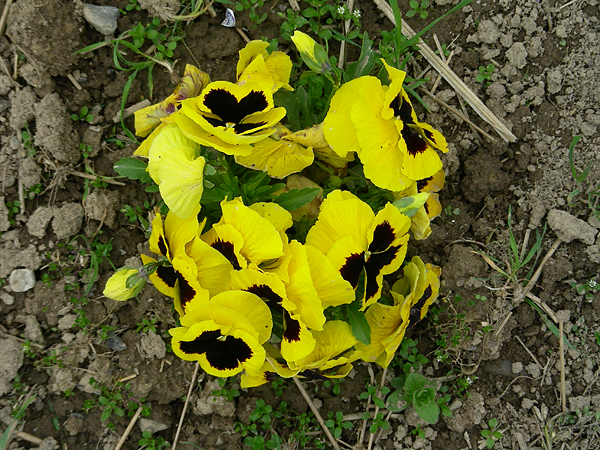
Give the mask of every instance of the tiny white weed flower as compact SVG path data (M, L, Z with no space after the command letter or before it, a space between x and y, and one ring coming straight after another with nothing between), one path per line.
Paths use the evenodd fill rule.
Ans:
M341 15L345 13L346 11L346 10L345 6L341 5L343 6L339 6L337 10L337 13Z
M355 10L354 9L353 14L356 18L360 18L362 14L360 10Z

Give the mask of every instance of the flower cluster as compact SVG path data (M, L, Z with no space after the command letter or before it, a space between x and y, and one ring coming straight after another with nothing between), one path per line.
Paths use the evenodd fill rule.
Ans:
M273 377L342 377L348 374L354 361L361 359L388 366L408 329L423 318L438 295L440 270L415 257L405 262L410 232L417 239L425 239L431 231L429 223L441 210L437 194L445 182L438 152L447 150L445 138L426 123L420 122L403 87L404 73L384 63L391 83L387 87L373 76L364 76L341 85L332 97L324 122L297 132L283 124L287 109L276 105L274 94L281 89L290 91L291 59L282 52L268 52L268 43L253 40L240 52L236 83L210 80L208 75L188 65L180 84L167 100L136 112L136 133L147 137L135 154L148 159L147 172L156 185L169 212L154 211L148 249L155 255L141 255L143 268L122 268L107 281L104 296L120 301L136 296L148 279L162 294L171 297L181 325L170 330L173 352L184 360L197 361L207 373L225 378L242 372L242 387L262 385ZM225 154L243 168L266 172L270 177L282 179L311 167L316 157L342 176L356 153L368 179L376 187L388 190L389 201L376 210L355 192L330 188L310 203L291 212L276 203L260 201L248 205L242 197L226 198L218 203L218 220L208 220L201 205L210 186L204 176L212 169L210 155ZM314 73L326 73L331 67L325 50L305 34L296 32L293 39L306 63ZM301 237L291 231L299 222L310 223L311 208L317 218ZM384 289L384 277L402 272L390 289Z

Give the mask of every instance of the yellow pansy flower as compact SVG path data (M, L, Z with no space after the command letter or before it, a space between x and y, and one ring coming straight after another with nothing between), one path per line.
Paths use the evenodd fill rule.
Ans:
M172 347L175 354L184 360L197 361L207 373L220 377L232 376L244 370L253 375L260 371L264 363L266 354L262 345L270 337L272 324L268 307L255 294L239 291L226 291L212 298L205 307L195 309L181 318L181 327L169 330L172 337Z
M404 268L404 276L392 287L392 295L394 299L394 305L373 304L364 314L371 328L371 343L367 345L360 342L356 343L356 348L362 352L362 357L365 361L376 362L383 367L388 367L409 326L413 325L424 317L429 307L437 298L439 291L439 269L429 265L424 265L419 257L414 257Z
M281 107L274 107L271 88L263 83L250 82L240 86L236 84L223 81L218 81L209 84L199 97L187 99L182 102L181 113L176 114L173 119L189 139L206 146L212 147L224 153L231 155L249 155L252 151L252 145L266 138L276 131L273 127L285 116L286 110Z
M402 86L405 73L384 63L391 81L390 86L383 86L377 78L370 76L364 76L343 85L332 98L330 109L324 121L323 130L326 139L338 155L344 155L350 150L356 151L364 167L365 176L379 187L395 191L405 190L415 180L420 180L431 176L441 169L442 164L436 150L447 152L447 143L443 136L437 131L427 124L419 122L408 97Z
M383 276L397 271L403 261L407 250L408 234L410 219L399 212L397 208L388 203L376 216L369 206L351 193L337 190L330 193L322 204L318 220L308 233L306 243L315 247L326 255L343 277L347 281L356 289L363 271L365 272L365 289L361 311L378 300L381 295Z

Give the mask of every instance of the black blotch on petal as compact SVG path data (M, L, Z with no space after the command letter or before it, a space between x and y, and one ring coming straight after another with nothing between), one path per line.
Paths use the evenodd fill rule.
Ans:
M185 307L189 301L190 301L197 295L196 291L189 283L180 273L176 272L178 284L179 296L181 307L185 312Z
M296 342L300 341L300 331L301 329L299 321L292 319L286 311L285 314L285 330L283 334L283 338L289 342Z
M430 181L433 180L433 176L431 176L429 177L421 180L417 180L417 188L418 192L422 192L423 188L425 188Z
M399 116L402 121L406 124L414 124L414 122L412 116L412 109L413 111L411 104L407 101L403 99L401 99L401 103L400 107L399 112L396 116Z
M433 292L431 285L428 285L420 299L411 307L410 315L409 326L413 326L421 320L421 310L424 306L428 299L432 296Z
M217 118L205 117L207 116L203 117L213 126L216 127L220 126L223 127L226 125L223 121Z
M385 251L393 242L395 238L395 234L393 228L387 220L377 225L374 231L373 235L373 239L368 249L370 253L376 253Z
M429 206L427 202L423 205L425 210L425 211L428 216L429 214Z
M219 370L235 369L242 363L251 358L253 354L251 349L246 342L241 339L231 336L227 336L225 341L217 341L213 348L206 352L206 356L207 360L211 366Z
M239 112L240 116L236 123L238 123L245 117L251 114L258 112L264 111L268 106L268 102L264 92L258 91L253 90L243 98L239 101Z
M427 150L428 146L427 142L419 135L414 133L406 123L401 132L402 137L406 143L407 149L409 155L414 156L423 153Z
M243 362L252 357L252 351L248 344L241 339L231 336L227 336L224 340L218 339L223 336L218 329L217 330L206 331L191 341L181 341L179 345L182 352L189 354L205 354L208 362L213 367L219 370L235 369Z
M180 347L181 351L187 354L203 354L210 350L214 346L217 341L217 338L221 336L220 330L212 330L210 331L205 331L193 340L191 341L180 341Z
M230 123L239 124L243 118L251 114L265 110L268 106L268 102L263 91L257 91L253 90L238 102L237 98L231 93L224 89L213 89L208 92L204 98L204 104L211 112L219 117L224 123Z
M169 266L159 266L156 270L156 274L159 279L166 285L170 288L174 287L177 280L177 274L173 267Z
M256 123L247 123L237 124L234 126L234 130L236 134L240 134L246 131L261 127L262 126L266 124L266 122L260 122Z
M364 252L358 254L353 254L346 258L346 262L340 269L340 273L345 280L347 281L355 288L358 286L360 275L364 266Z
M168 252L168 246L166 242L166 238L163 237L165 236L160 235L158 239L158 247L161 253L161 255L166 257Z
M257 285L255 284L243 290L252 293L256 295L265 301L269 306L271 308L281 312L281 304L282 298L277 294L267 285Z
M232 265L235 270L241 270L241 266L240 266L234 251L234 244L230 242L221 240L222 239L217 239L210 245L215 249L221 253Z
M379 253L372 253L369 258L369 260L365 263L366 275L366 280L365 297L367 301L375 296L379 290L379 286L377 282L377 277L383 268L391 263L395 258L397 253L400 248L399 246L388 247L386 251Z

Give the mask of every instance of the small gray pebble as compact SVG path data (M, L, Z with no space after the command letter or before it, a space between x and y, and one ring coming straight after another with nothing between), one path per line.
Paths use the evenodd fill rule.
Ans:
M22 268L24 269L17 269L12 272L9 278L9 282L11 289L15 292L25 292L33 288L36 281L34 272L30 269Z

